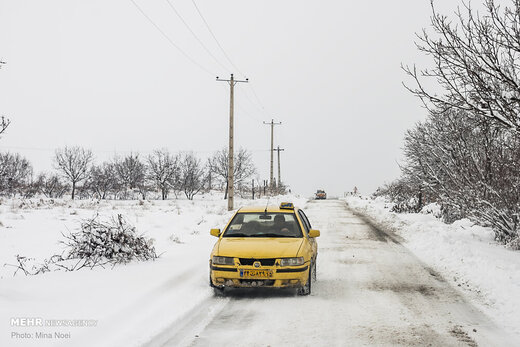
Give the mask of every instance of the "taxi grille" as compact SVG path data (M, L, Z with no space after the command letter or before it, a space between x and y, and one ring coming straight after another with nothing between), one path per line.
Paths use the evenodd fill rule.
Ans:
M261 259L247 258L239 258L240 264L243 265L248 265L250 266L254 264L254 262L259 261L261 264L261 266L272 266L275 264L276 260L276 258L265 258Z

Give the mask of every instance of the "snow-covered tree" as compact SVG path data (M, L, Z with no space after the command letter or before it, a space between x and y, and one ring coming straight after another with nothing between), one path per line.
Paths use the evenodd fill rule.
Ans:
M396 204L396 211L418 211L426 204L437 201L441 206L441 211L445 221L450 222L462 218L470 218L479 224L492 226L499 241L509 243L518 238L520 227L520 152L520 139L514 129L506 128L487 118L473 119L457 109L439 113L432 113L426 120L407 132L404 149L405 161L402 167L402 178L377 192L389 196Z
M103 163L92 167L90 172L90 176L88 180L85 185L92 195L100 199L106 199L109 194L111 193L115 196L120 189L121 189L121 185L118 180L116 173L115 164L110 162L105 162Z
M77 185L80 182L88 178L89 174L90 166L93 160L93 155L91 151L78 146L70 147L66 147L56 150L55 155L55 168L60 171L62 175L70 181L72 186L71 198L74 199Z
M466 111L465 116L473 118L489 118L506 127L520 132L520 59L520 1L516 0L505 1L484 0L484 10L480 13L474 10L469 3L462 3L464 10L459 10L454 18L438 13L432 3L431 27L420 34L417 46L419 50L432 57L434 63L433 68L418 71L416 67L404 67L405 71L414 79L415 87L408 88L422 100L431 112L442 113L449 109L455 108ZM426 86L429 79L440 85L443 91L440 95Z
M174 157L168 150L165 149L161 150L156 150L147 158L148 172L149 178L161 192L161 196L163 200L167 199L169 192L172 188L176 190L179 185L180 173L180 159L178 155Z
M114 160L116 174L119 181L125 189L125 197L127 193L127 189L133 190L137 189L144 200L148 191L148 186L146 180L147 171L146 170L146 166L140 159L138 154L131 153L123 158L117 157Z
M0 192L6 195L15 195L17 192L22 194L25 187L30 184L33 171L32 166L28 160L18 154L4 153L0 153Z
M180 187L184 192L186 197L190 200L204 188L206 181L207 174L205 168L201 163L200 159L199 159L192 153L187 153L182 156L180 162Z
M36 179L35 183L38 187L38 192L43 194L49 198L62 198L65 193L70 190L70 186L63 182L57 174L50 174L40 173Z
M245 149L241 148L236 152L234 154L234 185L237 187L244 183L246 180L251 178L256 172L256 168L252 160L250 152ZM227 148L223 148L222 150L215 152L208 162L209 169L214 177L215 175L220 181L220 182L226 186L224 199L227 199L228 167L228 154L229 152Z

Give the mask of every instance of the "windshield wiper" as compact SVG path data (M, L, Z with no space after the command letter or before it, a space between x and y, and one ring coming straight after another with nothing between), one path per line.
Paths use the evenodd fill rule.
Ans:
M287 237L287 236L275 233L266 233L264 234L258 234L250 235L253 237Z
M243 233L232 233L230 234L226 234L222 237L247 237L250 236Z

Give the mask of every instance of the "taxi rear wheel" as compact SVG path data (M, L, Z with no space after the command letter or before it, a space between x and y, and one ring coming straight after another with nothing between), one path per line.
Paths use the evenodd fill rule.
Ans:
M298 295L309 295L311 292L311 282L313 277L312 273L315 271L313 271L314 267L314 263L311 263L309 269L308 279L306 284L298 289Z

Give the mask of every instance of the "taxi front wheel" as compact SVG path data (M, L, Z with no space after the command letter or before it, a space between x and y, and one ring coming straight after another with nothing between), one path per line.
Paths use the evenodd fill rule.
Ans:
M311 281L313 277L312 273L314 272L314 266L312 262L309 267L308 279L306 284L298 289L298 295L309 295L311 292Z
M222 287L218 287L213 284L211 278L211 274L210 272L209 283L210 286L213 290L213 292L215 296L224 296L224 288Z
M214 286L213 289L214 296L220 297L225 296L225 292L223 291L226 289L217 287Z

